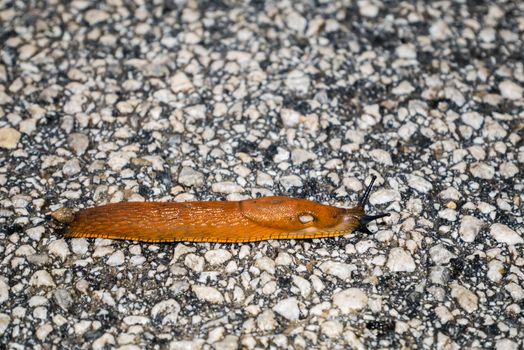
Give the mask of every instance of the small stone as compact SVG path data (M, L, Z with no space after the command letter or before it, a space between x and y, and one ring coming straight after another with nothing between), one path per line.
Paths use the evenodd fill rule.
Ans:
M364 0L362 1L358 1L359 12L362 16L366 17L373 18L377 16L379 12L379 8L372 2L370 1Z
M204 265L205 263L204 258L198 255L194 254L187 254L184 260L184 263L187 267L196 272L202 272L204 269Z
M369 153L373 160L379 163L386 165L393 165L392 161L391 156L387 151L380 149L374 149L369 152Z
M283 124L287 127L295 127L299 124L301 115L299 112L290 109L286 109L285 108L281 109L280 114Z
M321 333L328 337L329 338L335 338L339 336L342 332L343 330L343 326L339 321L335 320L329 320L331 321L327 321L323 322L320 326L321 330Z
M480 231L483 225L483 221L477 218L472 216L467 215L462 217L459 230L459 234L462 240L466 242L473 242Z
M34 273L30 279L30 284L34 286L41 287L54 287L56 286L50 274L45 270L39 270Z
M293 163L299 165L308 161L316 159L317 157L315 153L302 149L294 149L291 154L291 158Z
M76 238L71 240L71 248L74 254L83 255L88 251L89 244L87 240L83 238Z
M240 193L244 192L244 189L239 185L233 182L225 181L226 182L222 182L214 183L212 186L212 192L227 194Z
M339 308L343 314L355 313L363 309L367 306L368 302L368 298L366 294L360 289L356 288L349 288L333 295L333 305Z
M21 134L20 132L13 128L0 128L0 148L12 149L16 148L17 144L20 140Z
M405 177L407 177L408 186L412 188L421 193L427 193L433 189L433 187L431 183L425 179L419 176L411 174L409 174Z
M310 295L311 291L311 283L304 278L299 276L293 276L293 284L295 285L299 288L302 298L306 298Z
M310 79L307 74L300 70L292 70L288 75L285 82L286 87L292 91L297 92L301 94L305 94L308 92L310 84Z
M510 339L498 339L495 345L495 350L517 350L519 347L519 345L514 341Z
M70 308L73 303L73 300L70 294L66 289L60 288L56 290L55 290L53 294L55 300L60 307L65 311L66 311Z
M224 249L214 249L216 250L211 250L206 252L204 256L206 260L209 264L214 266L223 264L232 258L232 254L228 251Z
M273 260L268 257L262 257L258 259L257 259L255 263L255 266L261 270L264 271L268 272L270 274L275 274L275 264L274 260Z
M20 121L19 128L20 132L28 135L32 134L36 129L36 119L32 119L34 118L30 119L26 119L21 122Z
M511 297L513 298L515 302L520 302L523 298L524 300L524 289L520 286L514 282L511 282L505 286L506 291L510 293Z
M26 230L26 234L33 240L38 241L40 241L43 233L45 232L45 228L42 226L38 226Z
M335 276L343 280L349 279L351 277L352 273L356 268L354 265L333 261L327 261L322 263L319 267L321 271L327 274Z
M0 304L2 304L9 299L9 285L2 279L0 279Z
M225 301L222 295L216 288L202 285L193 285L192 290L195 294L197 298L213 304L221 304Z
M406 43L408 44L403 44L397 47L396 49L396 53L399 58L410 59L416 59L417 57L416 46L410 43Z
M151 318L156 319L162 318L161 324L165 325L169 324L176 325L179 313L181 309L180 305L176 300L172 299L168 299L160 302L154 305L151 310Z
M192 186L199 187L203 185L204 183L204 175L201 173L189 167L183 167L181 171L180 172L178 179L179 183L185 186L192 187Z
M484 121L484 117L480 114L477 112L467 112L461 115L461 119L465 124L470 126L476 130L478 130L481 128Z
M93 9L88 11L85 15L85 19L88 23L91 27L92 26L98 23L105 21L110 17L108 13L104 11L97 9Z
M491 166L483 162L478 162L473 164L471 164L469 169L471 174L475 177L483 179L492 179L495 173L495 169Z
M415 91L415 88L407 81L402 81L399 85L392 89L392 93L396 95L407 95Z
M522 244L524 243L524 239L516 232L510 228L506 225L498 223L491 225L490 232L491 236L499 243L504 243L509 245Z
M19 54L18 58L23 61L25 61L29 59L38 51L38 47L32 44L28 44L21 46L19 49Z
M503 162L499 167L499 174L505 178L511 178L518 174L519 172L519 168L514 163L508 162Z
M48 250L50 254L56 256L60 257L61 260L64 261L70 253L67 243L64 239L60 239L50 242L48 245Z
M447 23L443 20L437 20L429 29L430 37L438 41L444 40L448 38L452 33Z
M132 316L128 316L124 317L123 322L127 325L144 325L149 323L151 321L146 316L134 315L130 315Z
M401 200L401 196L399 192L397 190L387 189L380 189L371 194L370 199L369 199L371 204L375 205L384 204Z
M173 341L169 343L169 350L200 350L205 342L201 339L198 339L194 340L181 340Z
M507 99L514 100L518 100L522 98L524 89L519 85L512 81L508 80L505 80L499 84L499 89L500 91L502 96Z
M272 310L268 309L259 314L259 315L256 320L258 328L262 331L271 331L275 329L277 325L275 318L274 312Z
M302 187L303 184L301 178L296 175L288 175L290 176L285 176L281 177L279 181L286 191L293 187Z
M125 263L125 257L123 252L121 251L123 250L117 250L110 255L106 262L107 265L112 266L119 266Z
M447 199L457 201L461 198L461 195L459 191L452 187L448 187L447 189L440 192L439 195L442 199Z
M194 87L192 83L185 73L183 72L178 72L171 78L170 85L171 89L174 93L183 92L188 92L194 89Z
M2 336L6 333L5 332L11 321L11 320L10 316L4 313L0 313L0 336Z
M451 296L456 299L458 303L466 312L470 313L476 311L478 308L478 297L472 292L468 289L454 282L451 287Z
M289 28L300 34L303 34L306 28L307 24L307 22L305 18L298 13L294 11L293 11L286 16L286 23Z
M79 156L83 155L86 151L89 145L89 140L88 136L80 133L73 133L69 135L68 140L69 147L74 151L77 156Z
M387 266L391 272L411 272L415 271L416 267L415 263L412 257L409 252L400 247L391 249L388 257Z
M282 316L288 320L293 321L299 319L300 312L297 299L295 297L292 297L279 301L273 308L274 311Z
M456 256L456 255L452 253L445 248L443 244L437 244L437 245L431 248L429 252L432 260L436 265L443 265L449 263L450 260Z
M488 263L488 267L487 276L490 280L496 283L500 282L502 280L504 272L505 272L504 264L499 260L494 259Z
M80 163L78 159L74 158L64 163L62 170L63 174L64 175L69 177L78 174L81 170Z

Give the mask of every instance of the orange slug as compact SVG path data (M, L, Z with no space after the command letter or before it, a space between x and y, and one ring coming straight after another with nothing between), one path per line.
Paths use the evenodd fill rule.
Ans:
M183 202L130 202L109 204L81 210L76 212L60 210L51 214L58 221L70 224L65 237L77 237L131 240L147 242L172 242L176 241L237 243L276 239L308 239L341 236L358 230L369 233L366 225L371 221L390 215L384 214L372 216L365 215L364 208L376 177L374 177L356 207L348 209L324 205L309 200L283 197L268 197L239 201Z

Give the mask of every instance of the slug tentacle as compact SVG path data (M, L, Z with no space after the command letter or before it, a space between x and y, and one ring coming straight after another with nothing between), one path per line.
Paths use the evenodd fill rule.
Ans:
M107 238L111 239L134 240L146 242L173 242L177 241L239 243L275 239L308 239L341 236L358 230L370 233L366 225L370 222L390 214L383 214L372 216L365 214L364 208L370 194L375 178L373 178L358 205L348 209L325 205L304 199L281 197L269 197L240 201L182 202L138 202L116 203L82 210L66 215L53 215L56 219L70 225L65 237Z
M371 222L381 218L390 216L390 213L383 213L376 215L367 215L365 214L361 217L359 227L355 230L362 232L366 234L372 234L372 232L368 229L367 225ZM360 206L364 209L369 199L370 194L373 186L376 179L376 175L373 175L370 183L366 189L364 193L359 202L359 206Z

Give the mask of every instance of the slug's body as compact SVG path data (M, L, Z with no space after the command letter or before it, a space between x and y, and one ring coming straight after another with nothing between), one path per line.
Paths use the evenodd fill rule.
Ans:
M182 203L170 202L137 202L117 203L81 210L69 217L70 225L66 237L75 237L121 239L154 242L191 241L196 242L227 242L231 243L278 239L306 239L341 236L359 229L367 232L366 224L370 221L386 215L366 216L364 212L364 205L372 185L371 183L358 206L348 209L324 205L307 200L283 197L269 197L240 201L186 202Z

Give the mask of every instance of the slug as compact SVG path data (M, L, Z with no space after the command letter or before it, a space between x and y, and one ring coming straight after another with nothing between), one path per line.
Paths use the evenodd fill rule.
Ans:
M384 214L372 216L366 215L364 208L376 177L373 177L357 206L348 209L325 205L303 199L280 197L267 197L256 199L237 201L186 202L181 203L171 202L130 202L109 204L81 210L75 213L68 209L60 209L50 215L58 221L70 224L64 236L69 237L101 238L139 241L148 242L173 242L177 241L237 243L276 239L308 239L341 236L358 230L366 233L370 233L367 227L368 222L390 215Z

